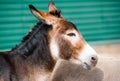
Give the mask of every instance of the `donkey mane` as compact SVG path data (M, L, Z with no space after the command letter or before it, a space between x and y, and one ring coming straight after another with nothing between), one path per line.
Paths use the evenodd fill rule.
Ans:
M11 51L17 49L21 44L25 42L38 30L40 25L42 25L42 22L39 21L32 29L29 33L28 31L28 34L25 35L22 40L20 44L16 45L14 48L13 47Z
M27 57L32 54L33 54L34 50L39 46L39 48L44 49L46 48L43 46L48 46L48 42L46 41L47 39L47 33L50 27L48 27L50 26L43 23L40 21L32 28L32 32L31 30L26 36L24 36L20 44L19 45L15 45L17 46L13 48L10 52L15 54L19 54L26 58ZM47 45L42 45L45 44Z
M23 37L22 42L24 42L30 38L33 34L34 32L35 34L35 30L36 31L41 27L42 23L42 22L39 21L32 29L29 33L28 31L28 34Z

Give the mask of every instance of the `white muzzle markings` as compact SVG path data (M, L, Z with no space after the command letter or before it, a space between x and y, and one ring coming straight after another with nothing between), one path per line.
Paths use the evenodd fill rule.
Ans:
M91 69L92 67L96 66L98 60L97 55L97 54L93 48L87 44L83 49L82 53L81 51L80 53L78 59L83 65L83 67L87 69Z

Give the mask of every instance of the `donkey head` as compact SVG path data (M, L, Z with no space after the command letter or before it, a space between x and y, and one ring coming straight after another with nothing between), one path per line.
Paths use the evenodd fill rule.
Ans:
M59 11L55 6L53 2L50 2L49 7L48 5L49 9L49 12L45 12L41 10L37 10L34 6L30 5L29 4L30 9L34 16L40 20L44 23L48 25L51 25L52 27L49 31L48 38L50 51L51 53L51 57L52 55L53 59L57 61L58 59L62 59L69 60L78 64L83 64L83 67L87 68L87 69L95 66L97 62L97 57L96 53L93 48L90 47L83 38L82 36L76 27L72 22L68 21L65 19L63 17Z

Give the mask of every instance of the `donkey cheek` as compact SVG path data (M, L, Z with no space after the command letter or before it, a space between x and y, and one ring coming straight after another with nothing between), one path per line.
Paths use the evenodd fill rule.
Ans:
M66 49L61 49L60 53L60 57L63 59L69 60L71 58L72 54L72 49L71 51L68 47L67 49L65 48Z
M55 40L52 40L50 46L51 53L53 58L56 60L59 58L59 48Z

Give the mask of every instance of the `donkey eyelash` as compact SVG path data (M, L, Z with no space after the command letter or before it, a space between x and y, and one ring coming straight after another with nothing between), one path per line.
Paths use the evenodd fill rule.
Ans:
M76 34L74 33L69 33L66 35L71 36L76 36Z

